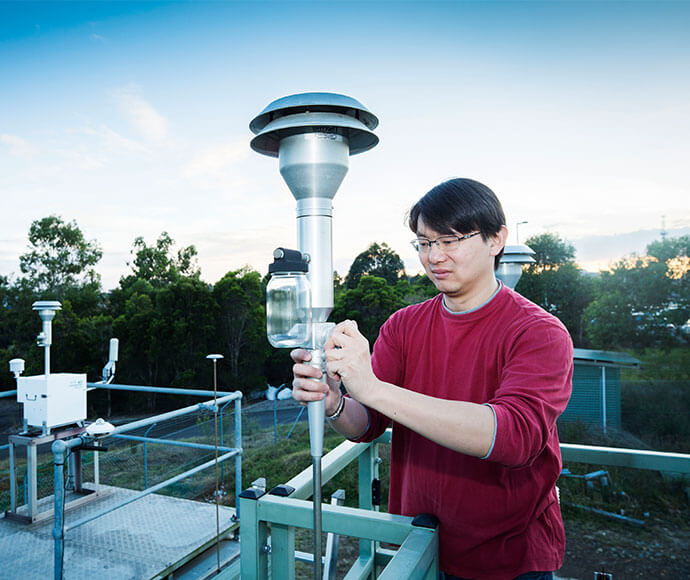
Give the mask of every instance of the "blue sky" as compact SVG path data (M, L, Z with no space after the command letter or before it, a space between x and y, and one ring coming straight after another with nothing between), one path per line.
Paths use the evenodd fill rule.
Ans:
M249 121L272 100L291 93L328 90L354 96L380 118L380 146L351 160L349 173L335 199L334 250L336 267L343 275L354 257L374 241L389 243L403 258L410 272L418 269L404 224L405 210L430 187L451 176L473 177L488 184L502 199L512 233L520 220L520 239L549 230L575 243L580 263L590 269L601 268L657 238L663 218L670 235L690 233L689 175L690 141L690 8L689 2L251 2L0 2L0 196L0 274L16 273L30 223L52 213L77 222L88 237L100 241L105 255L99 267L105 288L115 287L126 266L134 237L141 235L150 243L165 230L181 245L196 244L203 278L213 283L227 271L248 264L264 273L274 246L295 244L294 203L279 175L277 161L251 152Z

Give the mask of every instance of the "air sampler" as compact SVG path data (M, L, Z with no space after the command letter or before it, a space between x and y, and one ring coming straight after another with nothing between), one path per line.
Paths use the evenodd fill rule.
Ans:
M14 374L17 384L17 402L23 406L23 428L19 434L9 436L10 482L10 509L6 513L7 517L28 523L32 523L52 516L52 510L39 512L38 501L38 448L57 440L81 437L92 439L112 431L113 426L101 419L87 426L85 422L87 413L87 376L83 373L50 373L50 348L52 344L52 322L61 305L60 301L38 301L33 303L33 310L37 312L42 322L42 328L37 337L37 345L44 349L44 374L22 377L26 362L18 357L9 362L10 371ZM16 453L18 447L25 447L27 460L26 506L18 506L17 495ZM81 478L81 459L80 450L75 450L71 457L69 469L75 492L90 496L94 490L83 488ZM118 340L114 337L110 341L109 360L103 370L102 383L110 383L114 378L118 356Z

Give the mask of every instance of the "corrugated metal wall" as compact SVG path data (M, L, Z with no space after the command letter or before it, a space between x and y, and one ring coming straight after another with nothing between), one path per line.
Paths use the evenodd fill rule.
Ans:
M596 366L581 364L575 361L573 377L573 385L572 396L566 409L559 421L568 422L581 421L587 424L602 426L603 422L601 384L601 366ZM620 369L613 367L606 367L606 426L621 429L620 383Z

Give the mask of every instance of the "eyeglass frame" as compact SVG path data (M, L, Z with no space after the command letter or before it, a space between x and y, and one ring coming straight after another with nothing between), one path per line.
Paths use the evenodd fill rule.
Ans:
M436 243L440 251L444 252L449 251L453 251L458 248L453 248L453 250L444 249L441 244L442 238L455 238L459 246L460 242L475 236L481 234L481 231L476 231L460 236L451 234L437 237L436 239L432 240L424 238L416 238L410 242L414 249L420 254L426 255L431 252L431 248ZM428 249L423 249L420 245L421 240L429 243Z

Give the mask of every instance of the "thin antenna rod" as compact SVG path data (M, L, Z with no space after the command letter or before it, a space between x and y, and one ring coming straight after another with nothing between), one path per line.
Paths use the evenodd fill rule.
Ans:
M217 354L210 354L205 358L213 360L213 377L214 399L214 450L215 472L215 488L214 492L215 500L216 522L216 544L217 566L217 571L219 574L221 570L220 557L220 532L219 501L220 497L219 490L219 474L218 451L218 414L217 391L217 361L224 356Z

